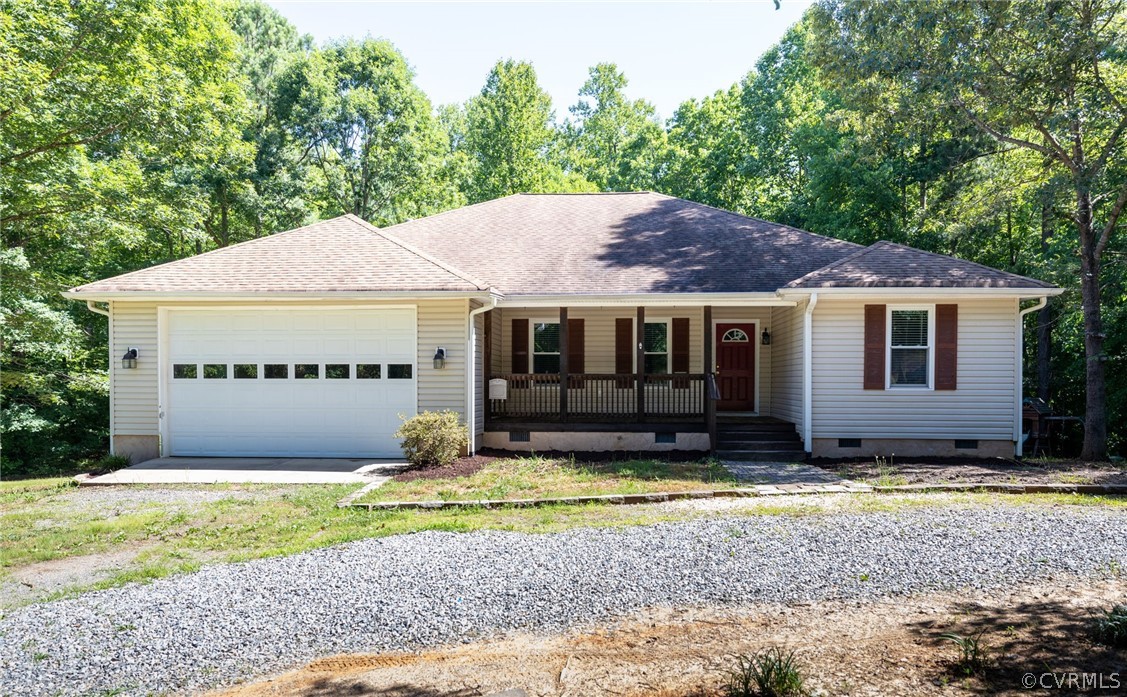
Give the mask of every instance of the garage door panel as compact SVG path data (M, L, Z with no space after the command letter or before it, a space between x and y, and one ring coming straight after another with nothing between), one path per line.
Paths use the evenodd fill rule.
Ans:
M397 457L402 455L394 433L400 423L399 414L414 414L417 389L413 373L412 379L388 380L388 364L398 363L415 364L415 311L399 310L275 310L218 312L177 310L169 313L168 405L166 411L171 452L175 455ZM196 379L172 379L172 365L176 363L196 364ZM356 364L380 364L380 379L357 379ZM226 378L203 379L203 364L226 364ZM325 364L348 364L348 379L327 379ZM234 379L235 364L255 364L258 377L250 379ZM265 379L266 364L286 364L286 379ZM296 379L294 365L315 363L317 378Z

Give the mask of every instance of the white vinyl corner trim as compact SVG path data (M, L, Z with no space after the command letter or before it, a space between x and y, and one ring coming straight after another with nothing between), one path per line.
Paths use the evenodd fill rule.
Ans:
M804 448L807 453L812 453L812 387L813 383L812 368L812 337L813 313L818 301L818 292L813 292L804 311L804 333L803 340L804 344L803 361L803 434Z
M498 303L498 296L492 296L490 303L472 310L468 314L467 327L466 366L466 419L468 431L468 443L467 454L472 457L475 452L476 408L475 400L476 392L476 364L477 360L476 347L476 333L475 320L477 316L496 307Z
M1023 384L1024 320L1027 315L1046 307L1048 296L1041 296L1036 304L1027 308L1019 310L1017 314L1015 333L1015 370L1016 374L1015 395L1014 433L1015 449L1015 456L1020 459L1023 455L1022 425L1023 407ZM1020 309L1020 298L1017 305Z

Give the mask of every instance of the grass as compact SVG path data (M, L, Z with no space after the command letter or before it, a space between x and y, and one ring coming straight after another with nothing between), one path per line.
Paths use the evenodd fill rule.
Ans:
M408 482L390 482L358 499L364 503L387 501L432 501L495 500L576 496L671 492L735 486L737 482L727 470L714 461L673 462L646 459L616 462L580 463L573 460L532 456L493 460L472 475L450 479L419 479Z
M805 697L808 693L805 687L801 668L793 650L785 650L777 645L748 656L737 656L737 668L729 673L725 693L726 697Z
M617 527L678 521L709 516L803 516L845 512L889 512L929 506L1077 505L1127 508L1127 498L1060 494L987 495L981 493L841 496L745 499L720 510L667 506L554 505L531 509L475 507L437 510L379 511L335 507L335 502L358 486L183 486L177 488L222 494L207 501L168 501L166 496L146 500L147 488L125 489L129 496L109 498L102 489L77 489L68 478L0 482L0 589L13 574L43 562L82 558L102 563L74 576L74 582L49 596L58 597L196 570L203 565L291 554L361 539L425 531L469 532L486 529L546 534L582 526ZM714 467L708 463L646 463L619 463L613 472L597 468L558 476L581 482L602 481L617 487L674 486L704 488ZM472 489L465 482L419 482L451 491ZM546 480L534 484L543 491L559 491L559 480L542 473ZM528 482L536 470L527 457L519 480ZM14 594L0 593L0 607L19 603Z

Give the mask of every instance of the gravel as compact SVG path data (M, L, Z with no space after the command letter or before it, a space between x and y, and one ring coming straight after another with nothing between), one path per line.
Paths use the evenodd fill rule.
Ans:
M716 518L621 529L579 529L547 536L499 532L413 534L366 541L281 558L208 567L197 573L22 608L0 618L0 693L12 695L191 692L275 672L323 655L345 652L399 650L463 641L516 628L555 630L649 606L800 602L899 595L935 590L992 588L1065 575L1099 576L1127 566L1127 516L1119 509L999 506L970 509L916 509L884 513Z

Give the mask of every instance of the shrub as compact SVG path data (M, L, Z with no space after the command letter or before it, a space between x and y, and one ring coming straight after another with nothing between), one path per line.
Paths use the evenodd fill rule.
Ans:
M954 633L947 633L940 635L940 638L955 644L959 651L959 657L954 666L966 675L976 675L982 672L989 665L989 648L982 640L985 629L975 634L969 636L965 636Z
M1113 607L1095 620L1093 628L1094 639L1099 643L1118 648L1127 648L1127 603Z
M730 671L726 693L727 697L803 697L808 694L793 650L788 651L776 646L758 652L750 656L737 656L737 670Z
M435 412L425 411L404 421L394 436L402 439L402 447L405 456L412 464L420 466L440 466L449 464L458 458L460 451L468 446L468 435L466 427L460 423L457 413L450 411Z
M91 465L91 473L107 473L126 468L130 466L131 462L131 457L124 455L119 455L107 454L96 461Z

